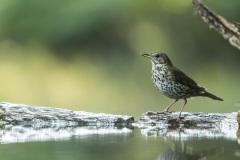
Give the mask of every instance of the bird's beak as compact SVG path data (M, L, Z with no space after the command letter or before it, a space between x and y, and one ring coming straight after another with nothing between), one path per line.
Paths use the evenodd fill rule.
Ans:
M151 58L150 54L146 53L140 55L147 58Z

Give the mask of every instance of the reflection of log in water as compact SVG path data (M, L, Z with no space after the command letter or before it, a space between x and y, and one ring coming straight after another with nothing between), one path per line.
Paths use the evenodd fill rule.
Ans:
M19 125L17 126L7 125L4 129L0 130L0 144L13 143L25 142L44 141L68 140L73 137L87 138L88 136L95 135L100 135L104 136L105 135L126 136L132 133L132 129L124 127L121 128L112 126L85 126L63 127L56 126L48 127L43 127L45 126L33 128L33 127Z

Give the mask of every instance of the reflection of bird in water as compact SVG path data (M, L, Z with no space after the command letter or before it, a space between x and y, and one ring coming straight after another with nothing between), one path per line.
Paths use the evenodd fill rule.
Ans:
M207 149L205 150L200 150L194 151L194 148L190 147L186 145L185 145L183 141L179 142L181 143L172 142L171 149L167 150L166 152L162 154L157 157L157 160L205 160L211 156L214 155L218 154L222 152L223 152L223 147Z

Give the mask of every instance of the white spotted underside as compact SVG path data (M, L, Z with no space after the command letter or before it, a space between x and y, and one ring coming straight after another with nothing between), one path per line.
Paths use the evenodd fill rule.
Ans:
M154 66L158 68L159 69L153 69L152 72L152 79L154 84L156 88L160 91L166 96L173 99L183 99L191 97L191 94L188 94L191 92L189 88L189 87L183 85L179 83L172 83L176 81L172 80L172 76L170 72L166 70L168 69L167 68L163 66Z

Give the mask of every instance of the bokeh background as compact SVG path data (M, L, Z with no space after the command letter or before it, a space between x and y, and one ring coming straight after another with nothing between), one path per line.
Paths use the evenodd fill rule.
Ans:
M224 99L224 102L216 101L206 98L199 97L189 101L184 111L195 112L230 112L239 110L238 103L240 99L239 93L240 87L240 51L233 47L217 33L211 30L202 22L200 18L194 15L194 7L190 0L157 0L151 1L145 0L141 1L137 0L99 0L95 1L87 0L70 0L66 1L60 0L45 1L33 0L20 0L16 1L0 0L0 100L31 105L56 107L86 111L133 115L137 117L147 111L158 111L163 109L173 101L164 96L155 89L151 80L151 65L150 61L140 56L141 53L159 51L167 53L175 65L211 92ZM231 21L240 21L240 0L227 1L223 0L216 1L212 0L206 0L205 3L219 14ZM183 102L178 102L172 109L179 110Z

